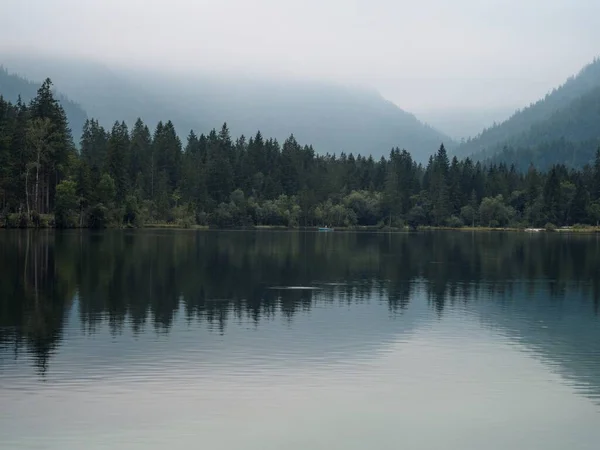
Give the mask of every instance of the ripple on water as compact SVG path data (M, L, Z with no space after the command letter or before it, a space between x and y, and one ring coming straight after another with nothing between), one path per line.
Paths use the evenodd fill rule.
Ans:
M281 248L241 242L242 233L222 235L199 246L196 241L172 242L165 232L159 239L138 244L116 240L113 260L103 244L96 253L72 255L78 247L52 247L60 255L56 267L43 261L62 282L49 284L45 297L35 298L29 290L19 301L2 303L10 312L31 309L13 318L10 329L0 329L0 440L5 448L44 448L66 450L85 448L189 448L252 449L395 449L414 444L413 448L504 449L508 448L595 449L600 441L600 326L590 294L575 283L552 287L540 274L547 265L536 266L528 282L510 280L528 270L518 260L535 250L530 242L513 253L503 240L492 252L495 261L506 253L520 255L504 267L469 253L474 237L447 248L441 244L410 247L430 235L387 236L363 251L361 247L340 255L345 247L295 246L294 233L280 235ZM467 277L462 266L443 259L451 252L453 258L463 251L462 265L473 264ZM110 259L108 274L97 264L87 267L92 257ZM79 264L66 271L64 264L73 260ZM191 258L173 267L182 254ZM202 234L186 233L187 238L201 239ZM160 246L160 259L151 249Z

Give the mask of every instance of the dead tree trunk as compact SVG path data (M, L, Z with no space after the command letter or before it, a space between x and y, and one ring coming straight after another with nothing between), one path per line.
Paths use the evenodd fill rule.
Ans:
M41 154L40 150L37 151L36 168L36 174L35 191L34 206L36 211L39 213L40 208L39 207L39 176L40 160Z
M28 184L29 168L26 168L25 181L25 191L26 197L27 213L28 217L30 214L30 208L29 195Z

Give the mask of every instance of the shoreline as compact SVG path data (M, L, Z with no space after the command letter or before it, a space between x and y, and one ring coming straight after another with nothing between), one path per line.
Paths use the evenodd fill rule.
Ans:
M504 232L536 234L540 233L559 234L591 234L600 233L600 226L584 225L551 229L540 228L494 227L456 227L434 226L421 226L414 229L407 227L402 228L392 227L363 226L347 227L333 227L332 231L343 232L397 233L408 233L434 231L480 232ZM183 226L178 224L158 223L144 225L140 227L126 226L117 227L95 228L85 227L63 228L48 226L7 227L2 224L0 230L93 230L97 231L108 230L164 230L197 231L312 231L319 232L318 226L302 227L290 227L274 225L258 225L243 227L217 228L206 225Z

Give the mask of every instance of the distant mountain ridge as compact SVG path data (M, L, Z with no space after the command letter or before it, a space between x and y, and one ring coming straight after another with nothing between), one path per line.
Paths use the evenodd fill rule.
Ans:
M318 153L370 154L376 157L387 156L392 148L399 147L410 151L417 160L424 162L443 143L450 149L455 146L451 138L418 120L415 116L401 109L375 92L321 82L274 79L252 79L240 76L221 77L205 75L166 75L156 72L110 69L99 64L80 61L8 56L3 58L6 64L30 77L50 76L59 90L80 102L91 117L97 118L103 125L109 127L117 120L124 120L130 127L139 116L152 128L159 121L172 120L181 138L185 137L191 129L199 133L206 133L226 122L234 135L254 135L258 129L263 135L275 137L282 142L292 134L303 144L311 144Z
M534 165L546 166L554 161L579 165L592 159L595 151L595 143L600 137L600 59L595 59L592 63L583 68L578 75L570 78L561 86L548 94L544 98L524 109L518 111L505 121L485 130L476 137L458 146L453 153L460 157L473 156L477 159L505 160L509 162L511 158L523 159L528 155ZM572 152L576 146L579 154L574 156Z
M540 170L546 170L554 164L563 164L570 167L581 167L592 162L595 158L596 150L600 148L600 86L570 103L564 108L557 111L544 121L533 125L529 131L516 137L514 145L508 145L498 153L487 155L492 161L513 163L522 170L526 170L531 163Z
M19 96L23 102L28 103L36 96L37 91L40 87L41 83L31 81L19 75L11 73L4 67L0 65L0 96L13 103L17 103ZM82 109L80 105L71 100L60 92L56 92L56 97L61 104L66 113L75 143L78 143L83 126L87 118L86 112Z

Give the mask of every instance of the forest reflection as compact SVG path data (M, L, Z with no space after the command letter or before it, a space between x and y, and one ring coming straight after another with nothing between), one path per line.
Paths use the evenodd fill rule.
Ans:
M350 304L384 298L390 311L399 312L408 307L416 285L424 286L429 304L441 316L446 307L476 301L481 297L507 299L515 289L537 292L543 286L550 299L568 299L576 291L590 301L590 314L597 314L600 294L600 241L597 236L544 234L445 232L399 234L271 232L146 231L93 232L5 231L0 236L0 361L13 351L25 350L34 354L37 366L43 371L55 349L60 345L66 320L75 302L82 328L92 335L99 323L107 321L112 333L120 333L127 327L139 334L147 325L168 333L176 314L182 314L189 320L204 321L225 334L229 320L246 316L260 326L260 321L280 315L292 320L296 312L310 310L316 301L322 302L343 300ZM317 291L270 289L274 286L316 286Z

